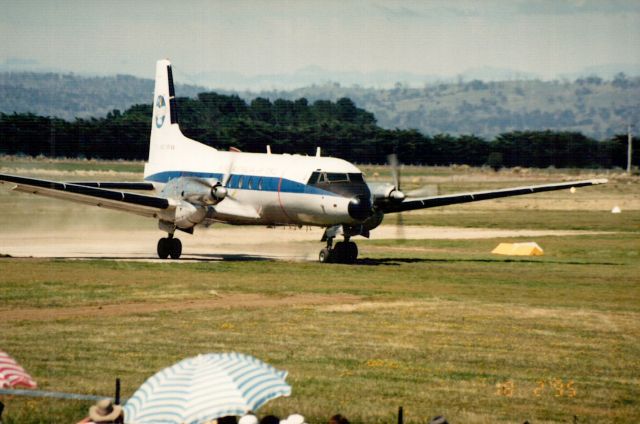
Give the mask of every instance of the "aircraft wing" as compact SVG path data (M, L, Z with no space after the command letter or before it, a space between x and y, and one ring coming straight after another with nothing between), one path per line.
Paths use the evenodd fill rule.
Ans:
M160 211L166 210L174 206L165 198L113 190L105 188L105 184L109 187L109 183L102 183L97 186L93 185L99 183L64 183L4 174L0 174L0 183L10 183L15 185L11 188L21 192L36 194L106 208L129 212L148 217L156 217ZM116 183L121 186L134 183ZM129 185L133 189L139 189Z
M147 182L67 182L64 184L71 184L89 187L94 187L99 188L121 190L131 190L150 191L155 190L155 186L151 183Z
M384 213L390 213L429 208L454 204L465 203L498 198L522 195L556 190L569 189L573 187L578 187L602 184L607 183L607 179L593 179L589 180L575 181L542 185L536 185L501 189L497 190L466 193L461 193L420 198L407 198L399 203L388 203L380 206Z

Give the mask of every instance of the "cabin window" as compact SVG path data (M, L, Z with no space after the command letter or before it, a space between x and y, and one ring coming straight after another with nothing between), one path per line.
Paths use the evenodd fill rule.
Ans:
M261 177L258 180L257 186L258 190L262 190L263 186L262 185L262 181L263 181Z
M251 177L249 177L247 184L248 189L252 189L253 187L253 178Z
M240 176L238 182L238 188L241 189L243 188L243 178L244 177Z

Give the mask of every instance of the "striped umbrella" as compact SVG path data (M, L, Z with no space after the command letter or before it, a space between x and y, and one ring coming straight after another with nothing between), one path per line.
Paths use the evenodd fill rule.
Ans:
M37 388L37 384L29 374L10 356L6 353L0 350L0 388L10 388L23 387L31 389Z
M146 381L127 402L124 409L126 422L135 424L154 423L198 424L224 416L233 415L242 415L249 411L256 411L269 400L281 396L290 396L291 388L285 381L288 372L278 370L253 357L238 353L210 353L186 359L157 373Z

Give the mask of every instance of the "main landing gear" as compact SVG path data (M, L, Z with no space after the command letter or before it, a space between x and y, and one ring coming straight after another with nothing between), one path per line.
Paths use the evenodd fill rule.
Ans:
M339 242L332 246L333 242L333 237L327 238L327 246L320 251L319 256L319 261L325 263L337 263L352 264L356 261L358 254L357 244L349 240L349 237L345 236L345 241Z
M178 238L174 238L173 234L169 233L168 237L159 239L157 246L157 253L160 259L165 259L170 256L173 259L178 259L182 252L182 244Z

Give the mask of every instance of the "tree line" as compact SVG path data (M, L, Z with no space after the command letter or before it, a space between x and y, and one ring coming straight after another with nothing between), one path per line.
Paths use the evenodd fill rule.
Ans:
M186 136L220 149L236 148L248 152L264 152L268 144L274 153L314 154L316 147L321 147L323 155L339 157L355 163L385 163L388 154L396 152L403 163L429 165L465 164L474 166L575 167L626 167L627 139L624 134L600 141L588 137L579 132L559 131L514 131L501 134L489 140L473 135L454 136L447 134L425 135L416 130L386 129L379 127L373 114L356 106L348 97L336 101L318 100L312 103L305 99L272 101L259 97L248 102L235 95L223 95L215 93L201 93L195 98L178 98L178 121ZM147 159L152 110L151 105L135 105L124 111L114 110L103 118L77 119L73 122L28 113L0 114L0 153L38 156L141 160Z

